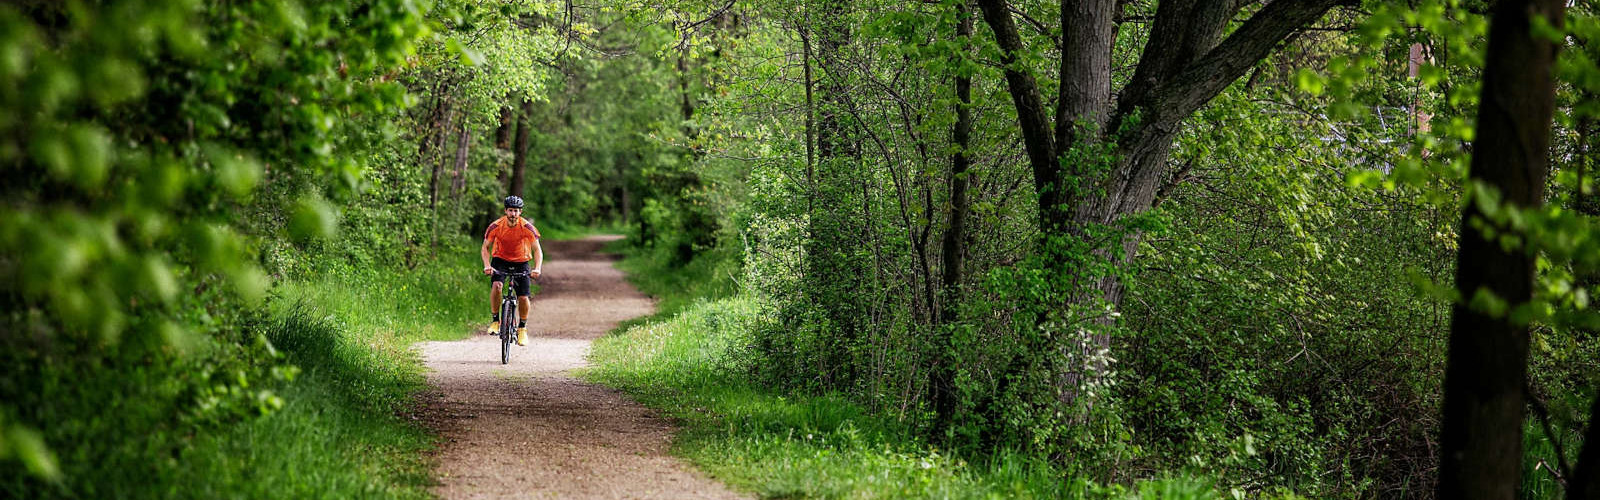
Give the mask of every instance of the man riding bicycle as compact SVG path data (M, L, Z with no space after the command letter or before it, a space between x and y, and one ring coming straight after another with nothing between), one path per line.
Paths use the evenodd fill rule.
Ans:
M517 345L526 345L526 322L529 309L530 279L540 276L543 259L539 233L531 221L520 217L524 203L520 197L515 195L504 198L504 216L488 226L481 251L485 274L491 276L491 306L493 310L493 320L487 330L491 334L498 332L502 320L510 322L510 318L499 318L499 308L504 280L509 274L518 298L519 321L516 338ZM532 269L528 267L530 258L533 263Z

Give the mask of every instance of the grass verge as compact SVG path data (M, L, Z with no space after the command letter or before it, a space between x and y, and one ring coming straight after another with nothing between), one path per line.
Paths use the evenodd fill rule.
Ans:
M683 427L675 442L675 451L736 488L769 498L1013 498L1021 496L1060 496L1058 490L1067 487L1053 480L1050 471L1013 456L996 463L994 467L975 467L921 445L893 421L873 417L849 402L834 397L780 395L742 381L735 356L741 332L765 317L760 304L749 298L739 297L694 303L664 319L642 323L597 341L590 357L597 365L584 376L622 389L652 408L665 412Z
M1001 453L977 463L943 453L897 421L872 414L850 401L830 395L787 394L754 384L746 377L740 354L754 328L767 327L776 315L757 299L736 294L726 260L701 259L675 269L653 254L634 254L619 265L642 290L661 299L658 314L632 322L594 343L590 357L595 366L582 376L623 390L645 404L676 420L681 425L673 450L723 482L763 498L1030 498L1222 499L1231 497L1208 480L1181 474L1140 482L1132 487L1104 486L1066 476L1060 469L1033 457Z
M429 264L414 270L336 270L311 280L283 284L273 302L267 337L300 374L278 391L286 403L280 411L197 438L183 454L162 498L429 498L430 466L425 452L433 447L433 438L406 414L414 395L425 387L420 360L408 346L419 340L455 340L469 333L469 325L487 309L482 278L470 272L478 268L473 255L458 262Z

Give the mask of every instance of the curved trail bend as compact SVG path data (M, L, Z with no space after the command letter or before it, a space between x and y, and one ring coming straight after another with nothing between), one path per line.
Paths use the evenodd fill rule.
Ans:
M593 237L576 241L544 242L546 274L539 279L542 290L532 300L528 325L530 338L527 347L513 347L511 363L500 365L498 338L481 334L456 342L425 342L418 345L431 372L427 378L435 390L421 413L444 440L439 450L435 493L445 499L552 498L735 498L739 496L666 454L672 425L615 390L576 380L567 371L585 366L589 344L622 321L652 312L654 304L628 284L599 247L617 238Z

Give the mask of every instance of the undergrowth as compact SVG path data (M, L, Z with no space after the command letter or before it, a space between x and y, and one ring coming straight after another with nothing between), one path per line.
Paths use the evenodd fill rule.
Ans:
M586 378L619 388L675 420L682 426L673 450L735 488L766 498L1083 498L1204 499L1231 497L1208 481L1178 474L1139 483L1133 487L1098 485L1068 476L1059 468L1034 457L1000 451L975 463L943 452L894 419L871 414L858 405L836 396L782 393L751 382L741 354L751 330L772 319L772 312L757 298L733 293L724 262L695 261L676 269L650 252L636 252L620 265L643 290L661 299L661 311L596 341L590 357L596 366L583 374Z
M429 498L429 464L425 452L433 446L432 436L408 415L414 396L426 386L420 361L409 345L421 340L453 340L461 338L488 308L483 279L477 273L476 256L459 251L463 257L426 263L415 269L331 269L312 279L286 283L278 288L266 336L300 374L280 391L285 403L283 410L197 441L187 452L169 496L201 498L238 497L267 498Z
M198 342L185 357L164 349L140 347L133 338L99 358L38 364L26 387L0 387L5 394L35 395L26 402L45 442L56 452L63 474L54 482L12 474L0 475L0 498L430 498L427 452L434 444L432 436L409 415L414 396L425 387L421 363L409 346L419 340L454 340L468 334L474 321L487 321L487 290L472 252L458 252L462 257L425 264L415 269L330 269L315 276L280 283L267 303L225 326L229 342ZM0 359L28 360L28 353L7 352Z
M269 339L301 373L283 392L285 409L196 444L177 484L199 485L184 492L196 498L236 497L321 498L429 498L430 468L424 452L433 446L432 436L409 415L414 395L425 388L421 362L409 345L422 340L456 340L469 333L471 323L488 310L484 284L473 255L459 251L463 257L429 262L415 269L333 269L313 279L284 284L274 302Z

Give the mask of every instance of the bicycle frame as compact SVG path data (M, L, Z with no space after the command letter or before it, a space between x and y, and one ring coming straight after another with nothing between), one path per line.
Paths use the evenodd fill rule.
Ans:
M498 333L501 341L501 364L509 364L510 346L515 336L515 327L511 325L515 319L519 317L518 298L515 287L511 282L514 277L531 276L531 272L513 273L503 273L496 270L493 275L507 278L500 282L502 298L500 309L501 316L500 329Z

